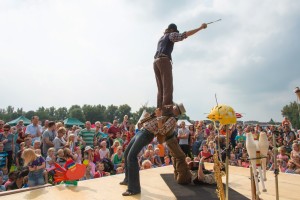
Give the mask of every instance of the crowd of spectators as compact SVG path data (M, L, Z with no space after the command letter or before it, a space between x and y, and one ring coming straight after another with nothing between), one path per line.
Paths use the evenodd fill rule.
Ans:
M98 121L93 124L89 121L85 122L85 127L81 128L77 126L67 127L61 122L48 121L40 122L38 116L33 117L30 125L24 126L23 122L19 121L17 125L12 127L0 119L0 191L10 190L41 185L48 183L54 184L54 177L55 171L54 163L64 166L67 160L71 159L76 163L80 163L86 165L86 172L82 180L85 180L124 173L124 151L132 138L137 135L142 127L139 123L137 127L130 123L126 114L121 122L116 119L111 123L106 122L102 123ZM230 139L230 165L244 167L249 167L247 151L245 147L246 135L247 132L251 132L257 140L261 131L265 131L268 135L270 146L267 161L268 170L274 170L274 164L273 147L277 147L279 152L276 158L280 172L298 174L300 174L300 153L299 149L300 139L300 131L293 130L289 121L285 118L280 126L273 125L264 127L257 125L242 125L240 124L232 125L227 132ZM219 127L219 137L218 132L212 123L206 124L203 120L187 126L183 120L174 131L180 146L187 157L187 162L194 161L198 161L203 157L209 157L215 153L219 142L223 160L225 158L226 131L224 127ZM166 166L171 164L171 157L165 143L161 144L155 138L149 145L145 146L138 156L139 164L141 170L158 167ZM212 158L205 160L208 162L213 162ZM273 134L275 137L275 145L273 142Z

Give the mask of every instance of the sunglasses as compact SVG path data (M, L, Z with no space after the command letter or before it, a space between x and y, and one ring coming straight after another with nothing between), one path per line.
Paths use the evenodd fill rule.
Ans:
M9 129L4 129L4 131L9 131Z

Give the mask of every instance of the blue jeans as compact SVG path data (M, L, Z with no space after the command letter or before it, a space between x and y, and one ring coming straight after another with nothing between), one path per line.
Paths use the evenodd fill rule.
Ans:
M44 185L45 183L43 174L44 170L45 169L41 169L34 171L30 171L28 175L28 183L29 187L37 186L40 185Z
M148 144L153 140L154 136L154 134L145 129L142 129L138 135L132 138L126 149L124 153L125 163L125 177L124 182L128 182L128 191L136 193L140 193L141 191L139 175L139 168L138 161L137 157L142 148Z

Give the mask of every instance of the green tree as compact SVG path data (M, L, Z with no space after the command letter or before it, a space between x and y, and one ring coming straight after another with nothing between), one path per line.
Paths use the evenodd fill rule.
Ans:
M97 109L97 120L102 121L100 122L105 121L105 115L106 107L100 104L96 106L95 107L96 111Z
M65 107L61 107L56 110L55 111L55 118L58 120L63 120L67 118L68 114L68 109Z
M71 118L75 118L83 122L85 122L85 118L81 108L76 107L71 109L70 108L69 114Z
M17 108L17 111L16 111L19 116L21 116L25 114L25 111L24 113L23 108Z
M105 111L105 117L106 121L111 122L117 117L118 113L118 107L113 105L110 105L110 107L109 105Z
M131 114L131 107L129 105L125 104L124 105L120 105L118 108L117 114L117 118L122 121L124 116L127 115L128 115L128 116L130 120Z
M52 107L46 109L46 111L48 114L48 118L50 121L54 121L58 120L56 117L56 113L55 115L56 111L56 109L53 105Z
M286 116L290 121L293 127L294 128L299 129L300 127L300 120L299 116L300 114L300 110L298 110L300 106L297 102L293 101L295 102L290 102L290 104L289 105L285 105L281 111L282 115L282 116Z
M96 106L89 105L85 104L84 106L83 104L82 110L85 117L87 121L90 121L92 123L96 122L98 119L97 113Z
M36 115L35 111L31 110L29 111L25 114L25 117L31 120L32 117Z
M39 118L39 120L43 121L49 118L48 113L44 107L39 107L37 111L35 113Z

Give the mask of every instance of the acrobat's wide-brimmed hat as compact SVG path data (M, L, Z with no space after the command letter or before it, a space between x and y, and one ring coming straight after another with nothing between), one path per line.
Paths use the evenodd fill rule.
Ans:
M187 113L186 112L184 105L181 103L177 104L175 104L180 113L180 115Z

